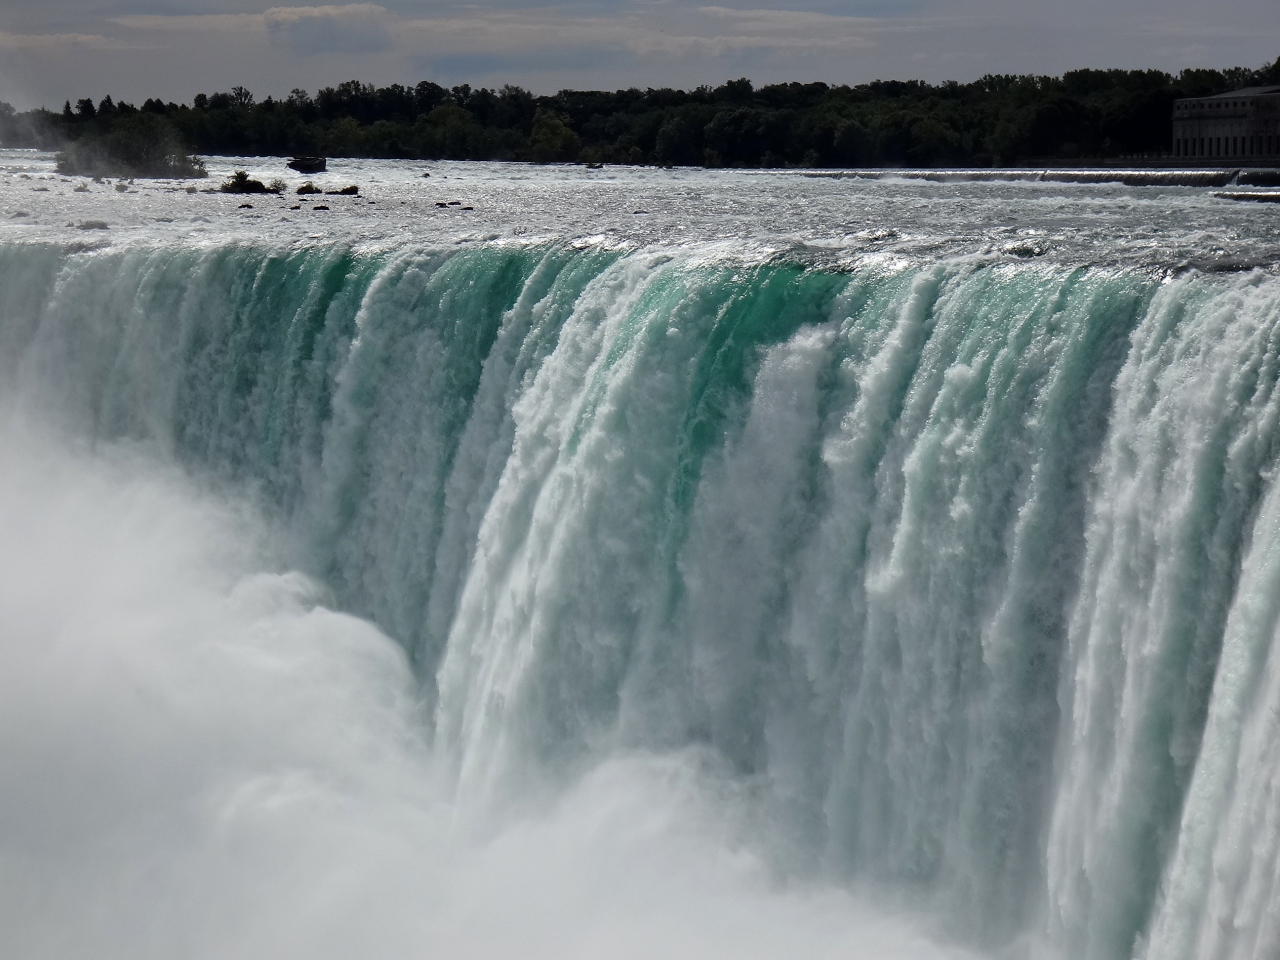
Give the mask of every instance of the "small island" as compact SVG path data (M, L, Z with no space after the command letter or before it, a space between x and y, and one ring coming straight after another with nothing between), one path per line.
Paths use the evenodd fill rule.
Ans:
M202 161L187 150L177 129L164 118L153 113L135 112L116 117L106 111L110 120L79 131L79 136L66 142L57 157L57 171L67 175L185 179L206 177L206 170Z

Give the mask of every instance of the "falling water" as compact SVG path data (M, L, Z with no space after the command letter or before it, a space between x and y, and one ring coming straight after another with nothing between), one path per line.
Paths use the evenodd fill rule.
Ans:
M988 255L870 257L856 263L697 244L493 240L460 245L150 241L87 248L35 241L0 244L0 373L13 417L100 449L138 449L257 509L277 531L283 555L332 606L370 621L399 643L412 666L425 740L462 822L520 814L533 797L556 797L626 757L699 757L750 812L744 832L771 869L800 882L880 892L964 944L1105 960L1272 956L1280 947L1280 663L1280 490L1280 278L1261 269L1224 273Z

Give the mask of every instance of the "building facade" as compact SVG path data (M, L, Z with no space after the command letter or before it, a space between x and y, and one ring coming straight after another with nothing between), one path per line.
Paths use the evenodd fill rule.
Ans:
M1175 101L1173 117L1173 156L1180 159L1228 164L1280 163L1280 86L1247 88L1210 97L1182 99Z

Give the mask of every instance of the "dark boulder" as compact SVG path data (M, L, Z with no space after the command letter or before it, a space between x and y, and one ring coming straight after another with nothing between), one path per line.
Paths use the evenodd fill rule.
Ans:
M290 168L298 172L305 174L311 174L325 172L327 168L327 162L326 158L320 157L296 157L289 160L286 165Z

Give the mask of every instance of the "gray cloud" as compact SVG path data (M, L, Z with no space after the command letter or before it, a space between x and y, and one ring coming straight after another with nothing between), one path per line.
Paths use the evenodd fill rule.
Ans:
M305 56L330 53L373 54L385 52L392 48L386 8L371 4L351 4L340 6L299 7L272 8L264 13L265 28L272 40L296 54Z
M1120 10L1109 0L1075 0L1070 8L1044 0L756 0L738 5L735 0L570 0L548 7L543 0L444 0L263 7L262 0L53 0L38 5L0 0L0 98L25 106L111 92L118 97L187 100L195 93L243 84L263 96L301 86L313 89L354 77L376 83L433 80L493 85L511 81L544 93L564 87L687 86L747 76L759 84L787 80L857 83L877 79L969 80L986 73L1058 73L1078 66L1179 69L1186 66L1259 66L1276 58L1280 8L1273 0L1222 0L1210 11L1191 0L1131 0Z
M95 34L65 33L35 34L13 33L0 32L0 50L15 50L34 51L73 48L119 49L129 46L119 40Z

